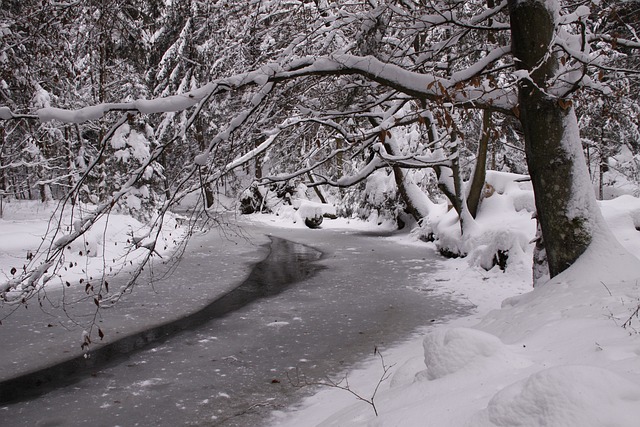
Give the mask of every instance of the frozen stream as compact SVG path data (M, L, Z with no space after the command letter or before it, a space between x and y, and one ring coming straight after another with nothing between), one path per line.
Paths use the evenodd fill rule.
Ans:
M155 283L153 293L135 292L116 311L103 313L104 330L123 335L152 328L155 322L172 323L226 292L228 299L206 315L212 320L204 322L199 318L188 325L189 329L145 347L127 356L118 356L106 367L94 366L89 375L34 399L0 406L0 426L148 426L152 425L241 426L259 426L272 409L283 409L313 390L297 390L287 380L286 371L297 366L311 379L334 375L372 354L374 347L383 349L407 337L418 328L467 311L461 304L431 294L423 283L432 269L435 255L421 248L399 245L379 236L329 230L290 230L253 226L250 239L228 240L214 234L197 238L173 276ZM59 361L53 349L66 339L77 342L78 334L63 328L39 331L24 313L19 313L25 320L24 333L11 334L0 329L3 346L0 355L4 360L36 356L40 348L50 348L38 357ZM263 290L256 301L246 304L253 296L230 298L228 292L242 283L240 294L256 294L248 287L253 280ZM249 276L248 264L261 258L270 259L269 263L257 264ZM270 257L262 245L273 240ZM300 279L297 283L279 286ZM16 369L23 368L16 360Z

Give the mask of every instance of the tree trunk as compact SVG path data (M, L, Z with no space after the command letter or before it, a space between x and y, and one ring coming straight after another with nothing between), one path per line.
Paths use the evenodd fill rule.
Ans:
M550 276L554 277L572 265L585 251L592 241L594 234L601 224L594 192L591 186L581 145L576 116L569 101L561 100L546 93L548 79L552 78L558 67L557 57L550 53L556 23L555 15L559 12L552 10L554 3L543 0L509 0L511 20L512 48L519 68L530 72L529 77L521 80L519 88L519 112L525 138L525 148L528 166L534 190L536 206L548 260Z
M206 149L204 124L200 116L195 122L195 138L198 143L198 146L201 152ZM203 196L204 206L207 209L213 206L215 199L213 190L211 184L205 183L203 179L201 179L202 185L202 192ZM201 176L207 177L209 169L208 166L203 166L201 169Z
M427 216L432 208L433 204L429 198L410 177L407 177L405 172L400 166L393 166L392 168L397 189L402 199L405 204L406 210L418 223ZM395 156L401 155L400 149L393 138L390 137L385 139L384 146L388 153Z
M343 152L339 151L336 156L336 174L339 179L343 176L344 163ZM343 148L343 141L340 137L335 139L336 145L336 150L340 150Z
M491 125L491 112L486 109L483 113L483 121L481 133L479 141L474 174L471 181L467 198L467 203L469 211L472 217L476 217L485 183L486 175L486 168L488 147Z
M327 199L322 191L322 190L319 185L313 185L313 189L315 193L319 199L321 203L326 204L328 203ZM311 172L308 172L307 175L308 178L310 183L315 184L315 180Z

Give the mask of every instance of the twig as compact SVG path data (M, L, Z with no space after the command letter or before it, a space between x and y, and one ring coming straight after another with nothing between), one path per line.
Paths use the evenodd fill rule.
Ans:
M371 397L367 398L352 389L349 383L347 374L339 381L334 381L328 378L324 381L309 381L304 374L300 371L299 367L295 367L295 377L292 379L288 371L287 376L289 382L293 387L300 388L308 386L325 386L342 390L347 391L357 399L371 405L376 417L379 415L375 402L376 395L382 383L386 381L390 376L390 370L396 364L386 365L383 356L375 346L373 354L379 356L383 371L371 395Z
M622 326L625 330L627 327L631 327L633 317L640 318L640 303L639 303L633 312L629 317L623 324Z
M606 285L605 283L601 281L600 283L603 285L608 292L611 297L612 295L612 294L610 290Z

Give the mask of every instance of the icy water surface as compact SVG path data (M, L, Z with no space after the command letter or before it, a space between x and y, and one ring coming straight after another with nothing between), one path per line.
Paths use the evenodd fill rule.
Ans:
M218 319L247 305L260 299L277 295L293 284L307 278L321 268L312 262L317 261L322 253L310 247L272 236L267 257L253 266L250 273L241 285L231 290L197 311L174 320L144 329L91 351L86 355L80 355L65 361L0 383L0 404L23 400L36 397L50 391L73 384L85 377L93 375L98 370L121 361L133 353L154 343L161 343L184 331L193 330L214 319Z
M138 352L67 387L55 390L36 399L0 407L0 425L23 426L152 426L257 426L263 423L272 409L282 409L310 391L295 389L287 379L286 372L296 366L313 379L335 374L373 352L374 346L382 349L412 333L416 328L450 315L464 312L465 308L443 298L433 296L423 285L432 267L433 255L414 247L401 246L373 236L318 230L274 231L272 254L286 254L265 271L258 264L251 276L266 292L249 305L228 300L232 311L172 337ZM304 246L292 245L283 239L308 242L326 255L319 262L303 266L302 280L285 289L279 288L279 284L292 280L287 263L301 264L295 261L295 249ZM215 277L216 259L204 267ZM180 269L175 273L182 277L197 273ZM316 253L305 249L312 259Z

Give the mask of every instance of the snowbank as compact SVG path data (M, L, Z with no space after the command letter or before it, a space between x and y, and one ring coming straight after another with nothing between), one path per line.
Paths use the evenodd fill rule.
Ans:
M64 253L57 278L47 283L47 287L56 286L70 286L85 283L90 279L100 277L104 274L111 275L128 268L132 268L149 250L143 247L148 241L149 227L128 215L113 213L102 218L88 231L78 239L68 245ZM58 206L57 202L40 203L36 201L4 200L3 207L3 215L0 221L0 276L3 280L10 279L26 265L38 263L46 254L47 248L51 241L70 231L72 227L93 209L93 205L78 205L74 207L67 207L61 217L54 217L54 221L51 225L49 221ZM164 231L160 234L155 250L159 256L171 252L181 240L184 232L179 226L175 215L168 215L164 223ZM57 236L54 225L59 222L62 228Z
M506 427L525 426L576 426L591 427L614 426L635 426L640 418L640 386L609 370L590 366L560 366L542 370L499 391L490 401L486 409L479 412L469 423L469 427L478 426L502 426Z

